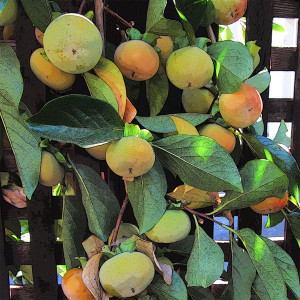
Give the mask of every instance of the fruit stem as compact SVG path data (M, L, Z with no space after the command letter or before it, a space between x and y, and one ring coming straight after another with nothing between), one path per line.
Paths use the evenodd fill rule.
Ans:
M108 13L116 18L123 24L129 28L133 28L133 25L129 22L128 22L124 19L118 15L118 14L111 10L108 6L104 6L104 10Z
M114 229L114 232L111 242L112 245L116 240L116 239L119 229L120 226L122 221L122 218L126 208L129 201L128 195L126 192L126 195L123 201L123 203L120 210L117 220L116 225ZM124 180L125 186L128 184Z
M217 42L217 40L211 25L207 26L207 32L210 39L213 44Z
M99 30L102 37L103 42L105 43L105 35L103 18L104 6L103 0L94 0L95 12L96 21L96 25ZM105 47L103 47L102 57L103 55L105 58Z
M82 14L83 9L86 2L86 0L82 0L82 1L79 8L78 13L78 14Z

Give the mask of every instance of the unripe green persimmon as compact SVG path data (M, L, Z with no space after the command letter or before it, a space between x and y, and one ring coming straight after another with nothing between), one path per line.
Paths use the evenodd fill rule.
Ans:
M58 68L51 62L45 57L45 53L43 48L37 48L32 54L30 58L30 65L31 69L38 79L46 85L56 90L65 90L71 87L76 79L76 75L67 73L63 71Z
M1 1L0 2L0 26L4 26L12 24L15 22L18 15L18 4L17 0L8 0L6 4Z
M146 173L151 169L154 163L155 159L155 155L152 146L145 140L141 138L133 136L127 136L129 137L124 137L118 141L112 143L108 148L106 152L106 161L108 165L112 171L120 176L127 178L137 177Z
M53 154L47 151L42 151L41 165L39 182L43 185L51 187L56 185L59 183L61 183L64 177L64 170L62 166L58 162Z
M153 264L149 257L142 253L138 252L125 252L120 254L113 257L105 262L101 267L99 273L100 282L104 290L115 297L124 298L135 296L141 292L150 284L153 279L155 271Z
M133 235L137 235L139 234L139 230L134 224L128 223L122 223L119 228L118 233L116 239L117 240L128 237L128 238L132 236ZM109 246L111 243L112 238L114 233L114 228L110 236L109 235L108 244Z
M189 217L184 211L180 210L167 210L155 226L145 233L147 237L151 240L155 242L162 243L172 243L184 239L189 233L191 229L191 222Z
M167 75L172 84L177 87L181 89L195 89L200 88L207 84L211 80L214 70L214 65L209 55L203 50L197 47L193 46L188 46L172 52L167 61L166 68Z
M183 90L182 95L182 103L184 108L187 113L195 113L206 114L211 106L212 103L214 99L214 96L208 89L202 88L198 89L188 90L190 89Z
M58 68L68 73L77 74L86 72L92 69L98 62L102 53L103 43L101 35L94 23L84 16L73 13L68 13L60 16L53 20L46 29L44 33L43 43L46 54L52 63Z

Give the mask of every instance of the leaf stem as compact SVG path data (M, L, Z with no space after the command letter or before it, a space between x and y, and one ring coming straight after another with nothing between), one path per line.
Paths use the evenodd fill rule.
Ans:
M128 22L116 13L109 8L108 6L104 6L105 13L106 12L108 13L117 19L123 24L129 28L133 28L133 26L131 22Z
M83 9L86 2L86 0L82 0L82 1L79 8L78 13L78 14L82 14Z

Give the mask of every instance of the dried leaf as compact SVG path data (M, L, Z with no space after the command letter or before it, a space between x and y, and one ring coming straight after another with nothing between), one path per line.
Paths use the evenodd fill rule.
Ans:
M23 191L23 188L20 187L14 184L13 184L6 188L2 188L2 192L4 200L16 207L19 208L23 208L27 207L26 197Z
M95 255L99 253L100 253L102 248L105 244L103 241L94 235L91 235L90 237L85 240L82 244L87 254L89 259Z
M141 252L148 256L154 264L155 270L163 276L165 282L169 285L172 283L172 268L168 265L159 262L156 257L155 252L155 247L151 242L143 240L137 237L136 246L137 251ZM132 236L135 237L137 236Z
M100 260L102 256L102 253L99 253L95 255L90 259L89 259L84 268L82 273L82 277L83 281L86 286L90 291L92 293L96 300L108 300L109 298L108 294L103 290L100 284L99 273L99 266Z
M228 219L229 222L229 226L232 226L234 222L234 219L232 215L231 210L225 210L227 211L223 211L222 213L225 218Z

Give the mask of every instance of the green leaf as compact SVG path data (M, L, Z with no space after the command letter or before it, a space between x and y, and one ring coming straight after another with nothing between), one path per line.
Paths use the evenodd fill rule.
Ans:
M263 159L267 159L272 162L273 162L288 176L289 182L289 192L294 196L297 201L299 201L298 187L300 184L300 171L297 163L294 157L291 155L280 146L275 143L269 139L263 136L247 134L242 135L243 138L258 157Z
M288 178L276 165L266 160L260 160L252 160L247 163L240 172L244 191L240 193L233 191L229 191L222 199L221 203L214 212L225 210L242 208L257 204L261 202L266 198L271 197L284 197L288 184Z
M265 226L265 228L270 228L275 226L279 224L283 221L285 217L282 211L277 211L279 212L273 213L268 214L268 218L267 222Z
M176 174L187 184L205 191L220 191L229 190L242 191L241 179L236 166L231 157L225 149L212 139L202 136L179 135L175 135L160 140L153 143L154 150L157 156L164 166L172 172Z
M210 39L201 37L200 38L196 38L196 41L195 46L205 51L206 53L207 51L207 43L210 43L211 41Z
M256 41L248 41L246 44L246 46L249 50L253 58L253 62L254 64L253 68L256 69L260 62L260 57L259 52L261 48L257 44L256 46Z
M126 32L128 39L133 40L140 40L142 39L142 35L140 31L134 28L128 28L126 31Z
M231 238L231 258L227 269L230 276L229 282L225 292L220 299L229 299L246 300L250 299L251 295L251 287L254 280L256 276L256 270L247 252L243 249L239 247L235 239Z
M223 28L223 25L219 25L219 40L222 41L227 40L231 40L233 38L233 34L229 26L225 25Z
M35 27L36 27L43 32L46 30L47 26L51 23L52 19L51 12L51 8L49 4L48 0L42 0L38 1L34 0L21 0L21 1L26 13Z
M150 32L159 35L180 36L184 35L184 30L183 32L182 26L179 21L167 19L164 16L164 11L167 4L167 0L150 0L148 6L146 24L146 32Z
M105 181L103 181L100 175L92 169L85 165L78 164L73 166L78 180L82 196L82 200L86 213L88 221L89 230L98 237L104 241L106 241L114 228L118 215L120 209L118 200L109 188Z
M224 254L222 250L218 244L206 234L204 230L199 226L197 221L194 216L196 226L195 235L195 239L192 251L187 264L187 270L185 278L189 286L201 286L205 288L211 285L219 278L223 271L224 267Z
M81 147L86 147L97 144L119 139L123 136L123 126L122 121L118 114L112 106L105 102L88 96L75 94L60 97L47 102L39 112L27 120L28 127L42 136L51 139L62 142L73 143Z
M167 133L176 132L177 130L175 124L171 118L169 116L173 116L181 118L187 121L193 125L193 126L197 126L203 123L207 120L211 118L212 116L208 114L186 113L179 113L177 114L162 115L151 117L146 117L136 116L137 121L144 127L151 131L161 133Z
M183 27L185 31L185 33L188 39L190 45L194 45L196 42L195 30L194 29L192 25L187 19L183 13L183 12L180 11L180 9L176 8L176 10L178 14L181 19L181 23L183 24Z
M265 242L271 251L274 256L275 260L276 263L280 271L285 282L290 289L295 295L299 300L300 298L300 287L299 278L298 274L297 269L293 260L283 249L274 242L265 237L261 236L260 238Z
M186 0L173 0L177 9L182 13L192 26L195 32L198 30L199 26L206 27L211 24L215 21L215 8L211 0L192 0L194 1Z
M257 273L255 280L254 280L252 288L255 293L256 298L251 298L251 300L272 300L269 295L266 289L260 276Z
M246 80L245 83L246 83L252 86L260 93L264 92L269 86L271 79L270 73L269 73L267 69L264 69L264 70L260 72L256 75Z
M83 74L83 75L91 95L94 98L102 100L108 103L118 112L119 108L118 107L118 103L114 94L108 85L100 78L90 73L87 72Z
M191 252L193 248L195 237L194 235L188 235L185 239L172 243L169 246L169 250L170 248L171 252L175 252L183 256L190 256Z
M8 45L0 42L0 87L1 85L0 94L0 98L1 108L4 105L13 105L17 108L23 92L23 81L22 76L20 70L20 63L15 53L12 48Z
M245 228L237 231L239 237L243 243L246 249L249 254L254 265L269 295L271 300L280 300L287 299L287 292L284 280L280 271L277 266L275 259L272 252L266 243L256 234L249 228Z
M192 300L213 300L215 299L214 296L209 288L197 287L187 287L188 293Z
M163 168L157 160L154 165L150 170L150 171L143 175L138 177L132 182L127 182L128 190L128 196L133 209L134 214L138 224L140 230L140 234L144 233L153 227L163 215L166 209L166 201L164 197L167 191L167 184Z
M133 124L125 123L124 132L124 137L131 136L139 136L139 135L141 131L138 125Z
M276 134L276 135L273 140L274 143L279 143L284 145L289 148L291 145L291 138L287 135L288 131L288 129L284 121L285 120L281 120L280 125Z
M300 213L298 212L292 212L286 215L287 222L288 221L291 228L294 236L298 243L298 244L300 248Z
M75 257L80 257L85 255L85 252L82 243L84 239L87 226L87 221L85 211L82 202L78 199L74 197L70 197L66 196L64 200L63 220L62 231L63 248L66 267L67 267L67 270L80 266L80 262Z
M2 105L0 98L1 108L0 115L6 131L10 141L17 165L25 195L30 199L37 186L40 174L41 154L41 148L39 147L40 137L28 129L24 122L27 118L31 116L30 112L24 104L20 102L20 110L16 108L13 104L7 105Z
M246 46L239 42L229 41L220 41L208 47L208 53L211 57L216 63L216 69L217 85L221 93L233 93L239 90L242 83L245 79L249 78L253 71L253 60L251 55L249 51Z
M177 273L173 271L172 274L172 281L171 285L166 284L162 276L157 274L156 273L153 280L147 288L151 294L155 295L159 300L186 300L188 299L187 290L185 285L183 281Z
M272 31L279 32L285 32L285 28L282 26L278 24L273 22L272 25Z
M149 103L150 111L150 116L154 116L158 114L160 112L164 105L167 99L169 90L169 85L167 76L164 68L160 65L158 70L156 74L150 79L146 81L146 96Z

